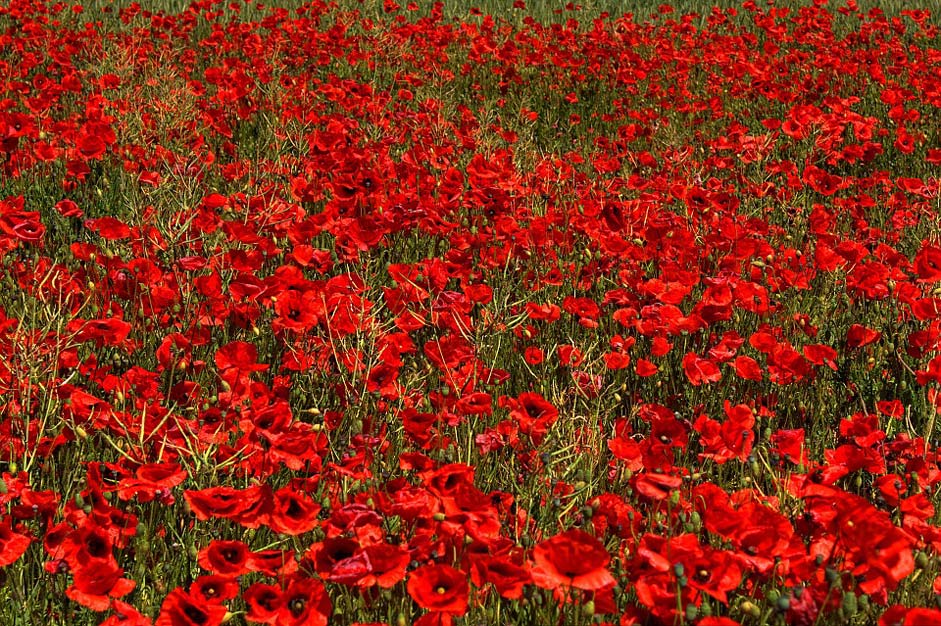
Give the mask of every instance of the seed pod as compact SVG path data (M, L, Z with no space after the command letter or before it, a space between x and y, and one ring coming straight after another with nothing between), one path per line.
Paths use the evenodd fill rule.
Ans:
M841 608L846 617L851 617L855 615L858 610L857 598L854 592L845 592L842 599Z

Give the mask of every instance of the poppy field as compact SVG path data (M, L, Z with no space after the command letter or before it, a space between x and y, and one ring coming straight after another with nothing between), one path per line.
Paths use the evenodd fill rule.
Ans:
M141 2L9 0L0 14L0 624L211 626L221 624L447 626L505 625L941 625L941 37L936 16L924 10L859 7L856 2L669 6L626 15L573 4L554 10L508 1L500 9L391 0L293 1L274 7L237 0Z

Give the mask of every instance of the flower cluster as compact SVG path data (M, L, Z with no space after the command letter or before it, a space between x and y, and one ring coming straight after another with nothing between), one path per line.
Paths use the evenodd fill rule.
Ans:
M139 626L575 623L725 626L756 623L912 625L941 622L940 424L941 404L941 32L929 11L861 11L854 0L840 6L708 8L693 14L664 5L648 16L589 15L574 4L544 15L519 0L501 16L419 3L306 2L290 10L249 3L194 0L179 13L133 2L94 8L42 0L15 0L0 8L0 598L0 621Z

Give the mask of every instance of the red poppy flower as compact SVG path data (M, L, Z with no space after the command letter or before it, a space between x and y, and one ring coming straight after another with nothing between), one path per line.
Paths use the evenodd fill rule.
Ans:
M204 569L213 573L226 576L237 576L250 572L249 561L251 553L248 548L243 542L236 540L231 541L213 540L207 547L201 550L198 555L198 563Z
M361 587L369 587L376 585L382 588L390 588L404 580L410 556L407 550L401 546L382 543L367 546L362 550L369 565L369 571L356 584Z
M248 528L257 528L266 523L271 503L271 489L264 484L242 490L223 486L194 491L184 491L184 498L198 520L206 521L215 517L233 520Z
M527 568L515 562L509 556L497 556L485 555L471 559L471 580L476 586L481 587L488 583L493 585L494 589L504 598L516 600L522 597L524 587L532 582L532 578Z
M331 580L335 569L349 569L348 565L344 568L344 563L358 556L360 551L360 544L353 539L341 537L334 537L312 544L306 553L301 567L312 570L320 577L326 580Z
M197 578L190 587L189 591L191 596L195 598L200 598L205 602L215 602L217 603L237 597L240 589L237 579L232 577L219 575L204 575Z
M170 489L182 483L187 478L187 472L176 463L152 463L138 467L133 478L122 479L119 484L118 494L121 499L127 500L136 496L139 502L147 502L159 497L164 504L172 504L173 500L170 494Z
M108 318L84 321L76 320L69 325L70 330L74 327L76 341L93 341L99 346L120 346L128 337L132 329L130 324L119 318Z
M447 565L435 564L419 567L410 574L407 584L407 591L414 601L423 608L436 612L460 616L467 611L469 587L466 573Z
M941 610L929 608L915 607L907 607L900 605L893 605L881 615L877 626L930 626L941 623Z
M112 600L111 605L112 615L103 621L99 626L152 626L152 621L143 615L132 606L119 600Z
M257 349L253 344L242 341L233 341L218 349L215 355L215 364L221 370L234 369L242 373L246 373L266 370L269 365L257 363Z
M125 223L114 217L108 216L85 220L84 224L86 228L96 233L105 240L111 241L125 239L131 237L131 229Z
M14 239L27 243L41 245L45 234L45 228L41 221L39 212L16 210L8 210L10 205L0 201L0 231Z
M277 532L289 535L298 535L310 531L319 524L318 515L321 509L320 505L304 494L289 487L285 487L275 492L271 511L269 515L269 527Z
M734 366L737 376L743 379L747 380L762 381L763 375L760 367L756 360L744 355L739 355L734 362Z
M579 529L571 529L540 543L534 548L533 557L532 577L536 585L549 589L555 589L559 587L571 587L591 591L595 591L614 583L615 579L607 568L611 556L598 539Z
M26 550L32 541L31 537L13 531L9 520L0 525L0 567L7 566L18 560Z
M558 410L538 393L532 392L523 392L516 398L500 397L499 405L510 408L510 417L518 423L521 431L533 439L534 444L539 445L548 431L549 427L555 423L559 415Z
M61 545L61 552L57 551L54 555L67 561L72 569L78 569L89 563L98 563L107 562L116 563L112 552L113 546L113 538L107 529L89 520L80 528L68 533L64 538Z
M195 598L181 588L175 588L164 600L154 626L219 626L228 611L222 604L208 603L204 602L202 598Z
M706 383L711 383L721 380L721 373L718 367L709 359L703 359L693 352L689 352L684 357L682 363L686 377L693 386L700 386Z
M278 614L282 603L283 593L279 586L260 583L254 583L243 592L241 597L248 606L248 610L245 617L248 621L266 624L277 624Z
M848 347L852 349L863 347L879 340L883 336L880 332L863 326L858 324L852 324L848 330L846 339Z
M278 613L278 619L277 623L281 626L326 626L333 609L330 599L322 582L318 580L304 576L293 576L282 595L282 600Z
M75 602L96 611L104 611L109 608L112 598L122 597L134 589L136 584L133 580L122 578L123 570L114 563L109 561L101 560L87 565L73 571L73 584L66 591L66 595Z

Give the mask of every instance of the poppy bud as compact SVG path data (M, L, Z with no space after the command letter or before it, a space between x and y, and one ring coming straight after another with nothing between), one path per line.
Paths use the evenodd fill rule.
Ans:
M869 596L864 594L858 597L858 602L859 608L864 611L868 611L870 605L870 601Z
M846 592L843 596L841 604L841 608L845 617L852 617L857 613L858 607L856 594L852 592Z
M7 494L8 492L8 487L5 481L1 476L0 479L0 494Z
M584 604L582 608L583 613L587 616L590 617L594 616L595 612L595 604L593 600L590 600Z
M746 600L739 605L740 610L745 614L751 617L757 618L761 616L761 611L759 607L755 604L751 602Z
M88 434L82 426L76 426L74 430L76 435L80 438L85 440L88 436Z
M923 551L918 551L915 556L915 564L921 569L925 569L929 563L929 559L927 554Z
M18 465L15 461L11 461L8 466L10 474L15 475L18 471Z
M433 519L438 522L442 522L446 520L446 516L443 512L438 512L433 515Z
M399 613L396 619L396 626L406 626L408 625L408 621L406 617L403 613Z
M698 608L695 604L690 603L686 606L685 613L686 619L691 622L697 619L699 613Z
M776 609L783 612L788 610L790 607L790 598L787 596L780 596L776 602Z

